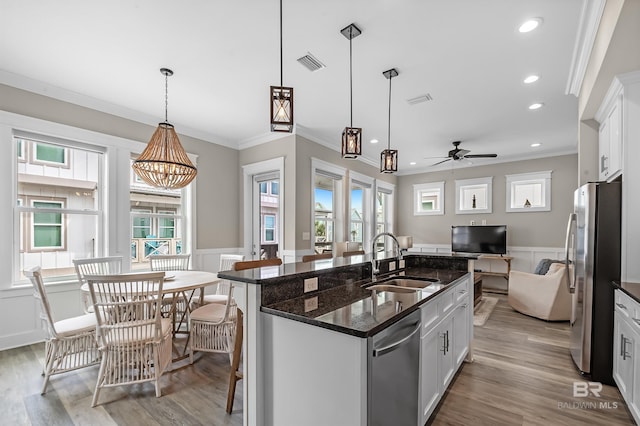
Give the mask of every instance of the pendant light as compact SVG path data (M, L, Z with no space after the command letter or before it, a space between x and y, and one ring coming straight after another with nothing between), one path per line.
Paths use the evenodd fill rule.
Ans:
M168 77L174 74L172 70L161 67L160 71L165 77L165 121L159 124L147 146L139 157L134 162L132 166L134 171L143 181L152 186L167 189L177 189L185 187L196 177L197 171L188 157L181 144L173 126L168 121Z
M362 153L361 146L362 128L354 128L353 126L352 83L352 39L361 34L361 30L353 23L341 30L341 32L349 41L349 49L350 69L349 73L350 77L350 125L343 130L342 135L342 157L346 159L354 159L363 154Z
M270 115L271 131L284 132L292 133L293 129L293 88L283 86L283 59L282 36L282 0L280 0L280 86L270 86Z
M382 151L381 154L380 173L392 173L397 172L397 157L398 151L390 149L390 134L391 112L391 82L392 78L398 76L398 71L394 68L386 71L382 73L389 81L389 110L388 117L389 121L388 134L388 148Z

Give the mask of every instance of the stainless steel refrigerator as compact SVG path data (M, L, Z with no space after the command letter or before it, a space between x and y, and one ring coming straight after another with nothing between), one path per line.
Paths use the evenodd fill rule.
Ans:
M612 371L613 363L613 326L614 292L611 282L620 279L621 213L621 183L617 181L610 183L588 183L577 189L574 194L574 212L570 217L568 226L566 247L569 279L568 284L573 297L570 346L571 355L580 373L589 376L591 380L613 385Z

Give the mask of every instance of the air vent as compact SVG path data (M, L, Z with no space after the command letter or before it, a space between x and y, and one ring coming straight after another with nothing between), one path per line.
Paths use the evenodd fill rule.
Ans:
M433 100L432 96L430 94L426 94L407 100L407 101L410 105L414 105L425 102Z
M316 58L310 53L309 52L304 56L296 60L311 71L316 71L325 67L325 65Z

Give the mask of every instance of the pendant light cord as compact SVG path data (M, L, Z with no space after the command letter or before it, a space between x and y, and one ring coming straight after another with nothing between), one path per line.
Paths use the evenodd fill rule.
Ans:
M394 76L390 75L389 80L389 99L388 118L388 123L389 121L388 130L388 150L390 150L390 132L391 112L391 81L393 77Z
M353 96L352 85L352 38L352 31L353 27L351 26L350 25L349 32L349 45L350 49L349 53L350 59L350 127L353 127L353 119L352 121L353 113L353 109L352 100Z
M165 73L165 123L168 123L168 73Z
M280 0L280 67L281 87L283 87L283 46L282 29L283 25L282 10L282 0Z

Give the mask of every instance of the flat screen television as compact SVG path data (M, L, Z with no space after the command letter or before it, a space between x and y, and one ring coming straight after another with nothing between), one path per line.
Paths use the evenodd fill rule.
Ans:
M487 254L506 254L506 237L507 229L506 225L484 225L482 226L452 226L451 238L452 252Z

